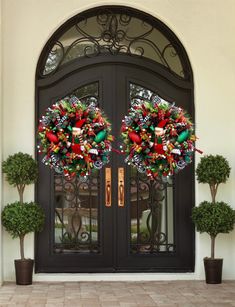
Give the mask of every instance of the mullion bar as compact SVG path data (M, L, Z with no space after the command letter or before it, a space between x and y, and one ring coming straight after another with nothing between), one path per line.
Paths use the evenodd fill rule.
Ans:
M91 224L92 218L92 207L91 200L92 196L91 192L92 188L91 180L92 182L92 177L91 177L87 180L89 180L90 186L88 190L89 190L89 245L90 243L89 250L91 253L92 249L92 222Z
M139 211L139 173L137 172L136 178L135 183L136 181L137 190L136 201L137 217L137 254L139 251L139 234L140 230Z
M166 241L167 246L168 244L168 225L169 227L168 222L168 185L166 182L164 190L165 194L165 207L164 205L165 209L165 225L166 225L165 227Z

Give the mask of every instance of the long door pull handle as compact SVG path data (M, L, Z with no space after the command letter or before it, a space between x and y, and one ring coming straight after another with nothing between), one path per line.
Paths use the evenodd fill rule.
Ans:
M124 169L125 168L122 167L118 168L118 206L120 207L124 207L125 205L124 201L125 197L125 182L124 173Z
M111 168L107 167L105 169L105 206L107 207L111 207L112 203L111 198Z

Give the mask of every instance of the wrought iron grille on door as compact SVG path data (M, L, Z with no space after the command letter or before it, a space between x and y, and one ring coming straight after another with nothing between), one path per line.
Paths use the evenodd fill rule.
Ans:
M99 205L98 201L99 197L99 175L97 171L88 179L84 182L75 177L71 180L66 179L63 175L55 175L55 204L54 245L54 253L66 253L77 252L86 253L91 252L96 253L100 252L99 239L98 234L99 236Z

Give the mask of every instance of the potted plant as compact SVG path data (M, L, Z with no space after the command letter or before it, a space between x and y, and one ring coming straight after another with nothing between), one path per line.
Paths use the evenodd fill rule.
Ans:
M37 232L42 230L45 217L42 208L32 201L28 203L23 201L25 186L35 182L38 175L37 162L29 155L20 152L8 157L3 163L2 166L3 171L6 175L6 179L9 183L17 188L20 200L5 206L2 212L2 223L5 228L10 234L14 238L18 237L20 240L20 251L21 259L15 260L16 283L20 285L25 285L32 284L32 274L34 261L31 259L26 259L24 252L24 239L26 234L32 232Z
M230 167L228 162L222 155L207 155L209 156L202 157L196 169L197 179L199 183L205 183L209 184L212 202L204 201L197 207L194 207L192 211L192 219L196 226L197 231L202 233L205 232L209 234L211 239L211 256L204 258L204 263L206 279L206 283L214 284L221 283L222 277L222 269L223 259L215 258L215 239L219 233L228 233L233 229L235 221L235 212L229 205L224 202L217 202L216 199L217 190L219 185L226 182L230 173Z

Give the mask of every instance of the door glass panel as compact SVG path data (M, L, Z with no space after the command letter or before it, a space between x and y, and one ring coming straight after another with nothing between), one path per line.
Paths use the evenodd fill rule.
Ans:
M100 192L99 187L100 175L98 170L94 170L88 179L80 178L75 177L69 180L62 175L54 174L54 253L99 253L100 251L99 239L100 219L99 203L100 199ZM96 82L79 88L72 93L83 101L98 98L98 82Z
M130 249L132 253L147 253L170 252L175 251L174 238L174 212L173 189L173 183L171 178L168 178L164 183L161 179L151 180L144 174L139 173L135 168L130 168L130 197L131 201L130 208ZM130 83L130 99L137 98L152 101L158 97L158 95L152 91L136 84Z
M54 72L60 67L73 60L84 57L94 57L106 53L113 55L122 54L126 54L130 56L144 57L152 60L160 64L175 74L183 78L186 77L182 62L178 52L179 46L176 46L175 42L170 40L161 29L156 27L151 20L144 20L132 13L126 10L119 13L104 9L94 16L84 17L80 16L70 28L63 32L57 40L47 56L43 73L43 77Z
M89 84L79 88L74 91L73 94L79 98L79 99L83 100L87 98L89 99L91 97L96 97L98 100L98 82L94 82L94 83Z

